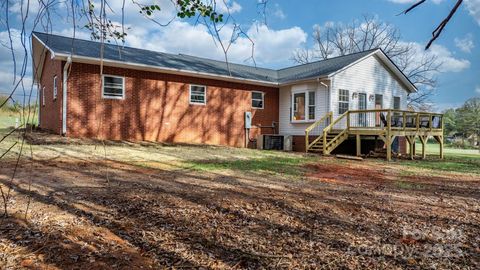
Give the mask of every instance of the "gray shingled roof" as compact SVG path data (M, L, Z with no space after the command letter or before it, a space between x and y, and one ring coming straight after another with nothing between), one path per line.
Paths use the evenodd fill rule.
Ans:
M105 44L103 54L104 59L151 66L162 68L176 69L188 71L206 73L214 75L221 75L230 76L225 62L181 54L171 54L111 44ZM367 51L310 63L286 68L278 70L262 68L239 64L230 63L231 76L236 78L261 81L273 83L282 83L318 77L327 75L337 71L371 53L376 50ZM101 43L93 41L74 39L66 37L38 32L33 33L37 37L56 54L72 54L76 56L95 58L100 58Z

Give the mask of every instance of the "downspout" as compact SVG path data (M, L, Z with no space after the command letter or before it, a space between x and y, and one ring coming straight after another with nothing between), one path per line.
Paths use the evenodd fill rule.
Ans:
M327 113L330 112L330 90L329 86L325 83L321 81L320 80L320 84L321 84L326 88L327 96L327 103L326 110L327 108Z
M62 101L62 134L65 135L67 131L67 90L68 70L72 61L70 56L69 56L64 66L63 71L63 85L62 90L63 88Z

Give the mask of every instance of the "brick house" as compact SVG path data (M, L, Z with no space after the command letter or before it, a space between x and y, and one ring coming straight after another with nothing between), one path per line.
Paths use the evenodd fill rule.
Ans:
M293 136L293 149L299 151L305 150L305 129L331 111L334 119L348 110L386 108L406 110L407 104L407 95L417 90L408 79L380 49L372 50L277 70L249 66L223 62L181 54L176 55L108 44L102 45L96 42L34 32L32 36L33 68L34 80L38 83L40 108L39 119L39 128L70 137L85 137L118 140L147 141L223 145L238 147L253 147L257 134L281 134ZM252 129L245 129L245 112L251 112Z

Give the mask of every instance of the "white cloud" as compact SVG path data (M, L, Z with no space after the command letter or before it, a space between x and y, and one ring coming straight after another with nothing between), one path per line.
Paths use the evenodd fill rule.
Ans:
M471 64L469 60L465 59L457 58L445 47L441 45L433 44L429 50L428 54L429 53L437 56L442 65L440 69L441 72L460 72L464 70L469 68Z
M470 67L471 64L469 60L455 57L449 49L444 46L436 44L432 45L429 50L425 51L423 43L413 42L404 44L409 44L412 48L417 56L413 58L413 61L422 61L424 55L429 56L433 55L433 56L437 57L438 62L442 64L439 71L442 72L460 72Z
M180 21L175 21L167 27L151 32L145 29L140 29L136 27L134 32L128 35L126 40L128 45L135 47L139 47L157 51L162 51L172 53L182 53L222 60L224 56L222 50L218 44L216 45L206 26L202 25L198 25L194 26L186 22ZM255 60L258 64L268 64L272 65L289 62L289 58L294 50L300 47L306 41L307 35L300 27L294 27L286 29L276 30L271 29L264 25L253 24L246 32L253 41L255 50L254 56ZM243 62L251 56L252 48L252 43L245 37L239 37L232 45L229 50L228 55L231 62ZM227 44L231 37L232 25L227 25L222 29L221 36L222 40Z
M471 53L472 49L474 48L473 35L470 33L463 38L455 38L454 40L455 46L465 53Z
M241 11L242 10L242 6L235 1L225 0L227 1L217 1L216 4L216 11L220 13L225 13L230 12L230 14L237 13Z
M478 24L480 25L480 0L465 0L465 4L466 8L471 16L475 19Z
M477 85L475 89L475 92L480 95L480 86Z

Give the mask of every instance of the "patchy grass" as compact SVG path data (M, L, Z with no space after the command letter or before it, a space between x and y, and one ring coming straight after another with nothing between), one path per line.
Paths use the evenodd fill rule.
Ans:
M7 112L2 110L0 110L0 129L4 129L8 128L16 126L15 125L16 114L11 112Z
M427 144L427 159L425 160L406 161L402 162L404 166L431 170L432 171L443 171L463 173L467 173L480 174L480 154L478 150L466 149L445 148L444 153L445 159L443 160L438 159L438 144ZM421 144L417 144L416 148L417 150L417 154L421 153Z
M19 145L0 161L0 184L4 190L11 186L13 197L9 203L10 217L0 221L0 252L5 259L0 261L0 269L169 269L173 268L240 269L313 269L323 266L334 269L477 269L480 238L480 176L471 170L478 161L477 157L447 156L448 160L407 161L387 162L381 159L355 161L292 153L209 146L176 146L148 143L108 142L104 146L95 141L70 139L57 136L34 133L35 140L28 140L14 180L10 180L14 171ZM436 257L431 257L431 247L459 247L461 257L443 253ZM11 145L18 136L14 136L0 145L1 152ZM455 164L451 170L436 168L449 163ZM25 208L30 199L29 210L25 219ZM395 256L390 255L392 250L399 251ZM34 154L30 158L30 146Z
M394 186L402 189L419 190L423 189L425 187L421 184L418 184L410 182L402 181L396 181L395 183L394 181Z
M304 164L305 165L314 160L314 158L307 158L300 154L296 154L277 152L272 152L267 155L260 155L260 157L254 157L246 159L235 159L231 160L219 159L195 160L187 161L186 164L193 169L207 171L220 171L229 170L241 173L252 173L252 172L272 175L287 176L301 176L305 174Z
M19 113L6 110L1 110L0 108L0 129L7 129L15 127L18 118L18 123L21 124L21 114ZM29 122L34 124L37 125L38 121L37 117L32 118ZM33 112L31 112L31 117L33 117Z

